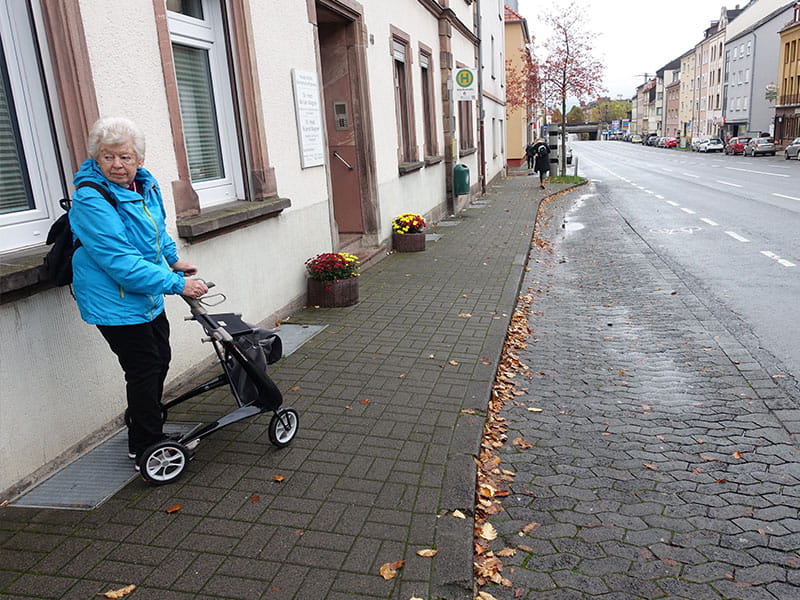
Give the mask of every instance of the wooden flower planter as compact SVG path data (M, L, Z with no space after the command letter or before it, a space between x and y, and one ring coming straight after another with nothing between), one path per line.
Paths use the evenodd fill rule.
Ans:
M397 252L415 252L424 251L426 247L426 233L413 233L399 234L393 231L392 236L392 248Z
M357 303L359 299L358 277L352 277L347 279L328 281L322 281L311 278L307 279L307 305L329 308L350 306Z

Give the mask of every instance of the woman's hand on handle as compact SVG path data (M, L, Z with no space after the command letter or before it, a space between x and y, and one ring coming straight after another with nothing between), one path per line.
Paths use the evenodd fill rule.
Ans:
M196 299L201 297L208 292L208 287L204 281L195 279L185 279L184 287L181 295L190 298Z
M182 272L186 276L192 276L197 274L198 268L194 265L184 260L179 260L170 266L172 270L178 272Z

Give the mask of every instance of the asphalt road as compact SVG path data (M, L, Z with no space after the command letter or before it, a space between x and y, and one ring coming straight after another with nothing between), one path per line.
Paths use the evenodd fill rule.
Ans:
M800 162L784 160L783 156L746 157L661 149L615 141L611 142L572 142L581 174L593 180L599 193L607 198L642 239L675 268L686 282L766 366L795 389L800 376Z

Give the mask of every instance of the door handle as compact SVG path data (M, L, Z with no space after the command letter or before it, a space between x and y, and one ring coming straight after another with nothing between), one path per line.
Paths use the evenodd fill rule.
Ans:
M347 162L338 152L339 151L334 151L333 153L334 157L335 157L341 161L349 170L353 170L355 168Z

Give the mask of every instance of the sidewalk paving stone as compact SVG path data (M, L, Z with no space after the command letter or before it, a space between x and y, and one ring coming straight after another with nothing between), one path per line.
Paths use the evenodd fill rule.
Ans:
M285 450L272 447L266 435L269 414L232 425L203 440L181 480L155 489L136 479L98 508L82 513L6 506L0 509L0 597L86 599L108 590L135 583L134 599L276 598L297 600L371 598L406 600L411 597L472 600L472 551L475 461L491 386L523 275L540 199L567 186L552 186L546 193L537 189L533 177L510 177L497 180L477 202L429 232L439 236L423 253L389 255L361 274L359 304L341 309L305 309L292 316L287 323L328 326L269 370L284 394L285 404L300 412L298 435ZM170 420L212 421L229 410L232 402L225 389L212 391L171 410ZM383 563L406 560L395 578L386 582L377 572ZM418 557L417 549L439 548L435 558ZM457 508L469 517L462 520L448 515ZM164 511L177 503L182 509L169 515Z

